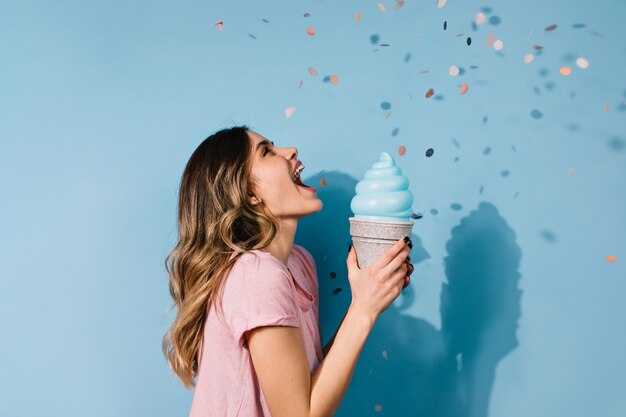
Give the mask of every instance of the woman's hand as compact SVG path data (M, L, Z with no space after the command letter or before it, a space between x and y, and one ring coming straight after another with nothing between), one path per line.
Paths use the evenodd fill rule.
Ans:
M377 258L375 262L367 268L361 270L358 265L356 249L351 247L347 259L348 277L352 293L352 299L351 308L358 310L375 322L383 311L390 305L410 282L410 276L414 269L408 256L412 247L410 239L405 243L403 239L399 239L395 244Z

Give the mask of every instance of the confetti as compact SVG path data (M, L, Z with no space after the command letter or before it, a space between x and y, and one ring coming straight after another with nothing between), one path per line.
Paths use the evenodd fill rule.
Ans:
M469 47L471 44L471 37L467 37L467 38L466 42Z
M533 49L538 50L540 50L544 48L540 45L536 44L534 46L533 44Z
M452 76L457 76L459 73L459 68L454 65L451 65L449 69L449 74Z
M561 67L559 71L561 75L566 76L571 74L572 72L571 68L567 67Z
M486 21L486 17L484 13L480 12L477 12L474 18L474 23L478 24L476 25L481 25L485 23Z
M309 36L313 36L315 35L315 31L314 28L310 27L307 28L307 33Z
M359 12L358 11L355 15L355 19L356 21L360 21L361 19L361 13Z
M220 20L216 22L215 25L216 26L218 30L223 30L223 21Z
M543 117L543 116L542 112L537 109L533 109L531 112L531 116L535 119L539 119Z
M301 79L298 86L298 89L300 89L303 84L303 82Z
M568 175L572 175L575 171L574 168L568 168Z
M608 101L605 101L605 112L609 112L610 110L610 105Z
M447 30L447 21L444 21L443 25L443 29L446 30Z
M404 6L405 2L405 0L398 0L395 6L396 11L397 10Z
M388 358L388 356L387 351L382 351L382 355L386 361Z
M545 31L554 31L557 27L557 25L555 24L554 24L547 26L545 29Z
M386 12L386 8L384 4L382 3L378 3L377 5L379 10L382 12Z
M398 152L400 156L404 156L406 152L406 147L404 146L400 146L398 150Z
M487 48L491 48L493 44L494 40L494 34L493 32L489 34L487 41Z
M446 5L447 1L448 0L438 0L437 5L438 8L442 8Z
M529 53L524 56L524 62L527 64L532 63L534 59L534 55Z
M296 109L294 106L290 106L285 109L285 115L287 118L291 118L294 113Z
M613 256L610 256L610 255L606 257L607 261L615 263L616 261L617 263L617 258Z
M425 97L428 98L432 97L434 93L434 89L432 88L430 88L426 93Z
M320 180L320 184L322 187L326 187L327 186L327 182L325 178L321 178Z
M312 76L317 76L318 74L318 72L314 69L316 68L310 67L309 66L308 71Z
M302 16L306 17L310 17L311 15L311 14L307 12Z
M337 84L339 81L337 76L333 75L331 75L330 78L330 82L333 84Z
M493 43L493 47L494 49L499 51L500 50L503 48L503 41L501 40L497 40Z
M431 157L434 153L434 152L433 148L429 148L426 152L425 154L427 157Z
M336 273L334 272L330 272L330 278L334 278L332 279L336 278Z
M335 288L337 289L333 290L332 294L335 295L342 291L342 289L340 288Z
M380 107L384 110L389 110L387 109L391 108L391 104L388 102L382 102L380 105Z
M461 87L461 91L460 92L461 94L465 94L468 90L468 85L467 83L463 83Z
M576 59L576 65L580 68L584 69L588 68L589 64L588 60L584 58L580 57Z

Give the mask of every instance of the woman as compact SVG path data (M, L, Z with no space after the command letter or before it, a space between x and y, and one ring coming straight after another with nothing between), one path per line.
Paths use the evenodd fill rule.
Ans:
M179 241L165 261L170 278L169 289L177 308L177 316L163 340L163 351L172 369L187 388L196 386L190 416L243 416L304 417L333 415L345 394L363 345L376 320L408 284L413 268L408 257L412 244L409 238L401 239L366 270L358 267L355 249L350 247L347 262L348 276L352 294L352 302L339 328L322 353L318 309L318 285L314 260L308 251L294 242L298 219L321 210L322 204L313 188L303 185L298 176L301 169L296 148L279 148L246 125L218 131L202 142L190 157L181 180L178 207Z

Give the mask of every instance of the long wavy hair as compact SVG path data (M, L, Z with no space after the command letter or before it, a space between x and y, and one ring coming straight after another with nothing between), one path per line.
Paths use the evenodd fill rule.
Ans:
M247 125L220 130L204 140L192 154L183 172L180 185L178 204L178 242L165 259L165 267L169 275L169 291L177 311L175 319L163 338L162 349L170 367L186 388L194 388L199 364L199 350L203 335L203 330L209 308L215 299L223 317L223 311L218 293L225 276L239 257L246 252L267 247L274 238L278 228L276 220L261 202L259 210L249 203L249 196L254 195L256 184L251 176L252 147Z

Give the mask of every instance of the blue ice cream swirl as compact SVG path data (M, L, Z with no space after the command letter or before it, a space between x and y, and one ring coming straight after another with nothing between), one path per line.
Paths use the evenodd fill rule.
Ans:
M365 172L364 179L358 182L355 188L356 195L352 198L350 206L355 217L365 219L409 222L412 216L413 194L408 190L409 184L408 178L402 174L401 169L397 167L392 156L385 152L381 152L379 161L373 164L371 168Z

